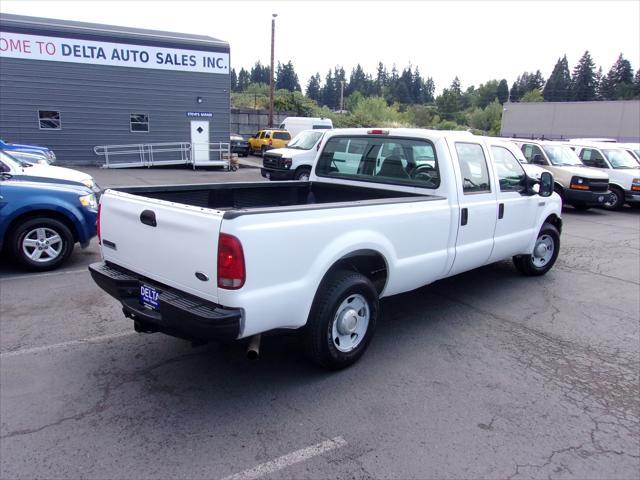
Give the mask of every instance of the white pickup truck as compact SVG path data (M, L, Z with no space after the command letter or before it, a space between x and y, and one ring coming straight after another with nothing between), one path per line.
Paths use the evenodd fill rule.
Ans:
M378 299L410 290L490 263L512 258L518 270L526 275L543 275L554 265L560 248L561 200L553 191L553 176L545 171L538 181L528 178L514 155L498 140L453 132L406 129L346 129L327 132L308 182L267 182L109 189L101 197L98 226L103 261L90 266L91 274L99 286L122 303L124 314L133 320L137 332L161 332L192 340L252 338L254 345L260 333L280 329L300 329L308 356L319 365L336 369L352 364L363 354L373 335L379 314ZM359 141L360 156L337 155L345 140ZM378 154L382 150L390 153L382 159Z

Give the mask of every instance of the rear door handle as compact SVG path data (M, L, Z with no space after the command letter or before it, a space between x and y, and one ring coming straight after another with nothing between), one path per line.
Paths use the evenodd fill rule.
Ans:
M144 224L154 227L158 226L157 225L156 217L154 212L150 210L144 210L140 215L140 221Z
M468 209L466 208L462 208L461 211L461 226L463 226L467 224L468 222Z
M501 203L499 205L498 219L502 219L504 216L504 205L505 204Z

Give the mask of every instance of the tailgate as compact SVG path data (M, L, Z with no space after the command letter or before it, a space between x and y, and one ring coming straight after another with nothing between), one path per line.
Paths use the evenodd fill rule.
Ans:
M101 247L104 260L108 261L156 281L217 303L217 260L218 238L223 212L108 190L101 199L100 221Z

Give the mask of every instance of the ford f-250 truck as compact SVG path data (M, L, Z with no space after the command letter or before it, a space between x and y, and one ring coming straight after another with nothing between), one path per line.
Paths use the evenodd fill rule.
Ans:
M512 257L518 270L527 275L543 275L554 265L560 248L561 200L553 191L553 175L544 171L539 181L528 178L515 156L498 141L462 133L407 129L346 129L327 132L309 182L270 182L154 187L138 187L108 190L102 196L98 223L103 261L89 266L97 285L121 302L125 315L134 320L136 331L162 333L193 340L258 338L260 333L278 329L300 329L308 357L326 368L341 368L353 363L363 354L373 335L379 314L378 299L417 288L443 278ZM340 156L344 141L360 142L360 155Z

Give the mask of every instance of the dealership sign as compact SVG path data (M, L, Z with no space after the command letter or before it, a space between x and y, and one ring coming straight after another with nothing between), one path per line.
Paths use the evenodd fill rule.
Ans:
M229 54L225 53L116 43L23 34L10 32L0 32L0 57L63 62L167 70L225 74L229 74Z

